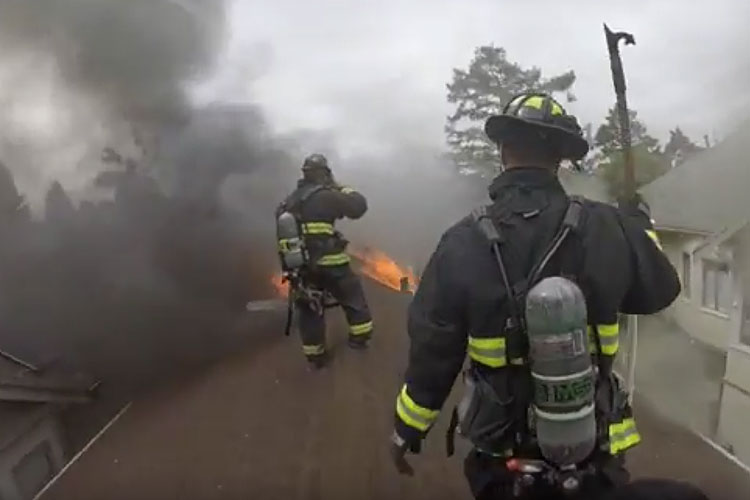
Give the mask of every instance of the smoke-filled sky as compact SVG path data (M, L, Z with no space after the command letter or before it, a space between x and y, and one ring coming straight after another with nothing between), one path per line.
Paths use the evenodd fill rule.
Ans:
M452 67L467 67L476 46L492 43L506 48L511 59L525 66L538 65L548 77L573 68L578 77L574 90L579 100L568 107L585 122L600 123L614 97L601 22L633 33L639 45L622 49L629 86L629 102L656 136L665 141L669 129L679 124L696 141L706 134L719 140L750 113L750 58L745 51L750 44L750 3L745 0L579 0L570 3L553 0L380 0L376 1L293 0L0 0L0 155L10 165L22 190L32 197L56 178L73 191L85 184L103 146L113 138L130 135L124 118L177 119L189 108L183 89L188 86L199 103L210 101L251 102L260 108L275 131L308 130L302 149L316 148L325 141L329 155L353 157L413 149L439 150L444 147L443 125L450 110L445 94Z
M0 158L10 166L22 191L34 200L57 177L69 188L81 188L101 166L97 160L104 145L123 149L133 142L129 124L136 120L143 131L145 123L159 127L184 121L192 106L184 89L187 84L210 76L226 36L223 0L33 0L0 0Z
M679 125L698 141L705 133L721 139L744 116L750 115L750 99L746 90L750 81L750 32L746 25L750 15L750 3L746 0L578 0L572 3L555 0L381 0L374 2L323 0L233 0L230 54L213 87L223 97L228 93L261 102L279 128L326 127L336 129L338 142L348 149L382 146L397 140L430 146L442 146L444 118L449 109L445 99L445 86L453 67L467 66L475 46L491 43L507 48L510 59L525 65L538 65L547 75L573 69L578 77L574 90L580 100L569 107L585 122L599 123L614 99L602 24L634 33L638 45L622 48L631 105L636 109L655 135L664 140L669 129Z

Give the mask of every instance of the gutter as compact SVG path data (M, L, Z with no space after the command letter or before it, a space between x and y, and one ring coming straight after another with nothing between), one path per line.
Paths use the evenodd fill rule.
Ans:
M709 247L715 247L723 243L734 235L749 223L750 221L744 220L734 225L726 227L712 236L708 238L694 249L693 253L697 254Z
M27 369L33 372L40 372L39 368L11 354L6 351L0 349L0 357L4 358L10 361L15 364Z
M663 225L656 223L653 227L658 231L680 233L685 233L693 235L702 236L710 236L718 234L714 232L691 228Z

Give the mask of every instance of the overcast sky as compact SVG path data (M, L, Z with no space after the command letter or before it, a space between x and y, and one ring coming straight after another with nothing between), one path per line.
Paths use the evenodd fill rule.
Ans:
M602 24L635 34L637 45L622 48L631 107L637 110L654 134L665 139L668 129L680 124L689 135L699 138L705 133L720 137L750 113L748 90L750 80L749 0L579 0L359 0L234 0L231 35L227 56L206 94L216 99L251 100L263 105L277 130L305 127L334 129L341 146L348 151L402 141L430 146L442 146L444 118L449 111L444 89L454 67L466 67L476 46L490 43L507 48L510 59L525 65L536 65L549 75L573 68L578 77L574 90L580 100L567 107L584 122L599 123L614 99Z

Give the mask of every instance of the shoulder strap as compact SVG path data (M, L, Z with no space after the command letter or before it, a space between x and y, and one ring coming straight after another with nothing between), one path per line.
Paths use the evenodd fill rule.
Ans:
M535 265L528 277L525 292L534 286L552 257L554 256L570 233L578 231L581 223L583 208L583 198L577 196L573 196L569 198L567 208L561 224L555 236L552 240L547 250L543 255L539 262Z
M309 189L305 192L302 195L298 201L298 205L302 205L314 194L322 190L327 189L327 187L323 185L318 184Z
M573 208L578 212L570 215L569 225L573 236L574 248L570 251L563 253L562 260L561 271L562 275L568 278L579 278L583 270L583 246L580 237L583 223L582 218L585 199L580 196L571 197L571 204L569 208L569 212Z
M500 250L500 245L502 238L497 226L488 214L486 205L472 211L472 218L486 239L490 242L498 267L500 270L502 278L509 300L509 306L512 318L519 320L520 308L513 292L513 288L509 280L507 271Z
M584 203L584 198L577 196L571 196L561 224L556 234L540 260L533 267L526 279L520 284L520 289L511 285L505 265L500 252L500 245L503 239L501 234L493 220L488 214L486 205L472 211L472 218L482 233L492 246L492 250L501 273L504 285L508 294L511 315L521 320L519 299L534 286L551 259L571 232L575 233L580 229Z
M320 191L328 187L319 184L299 189L291 195L281 204L280 209L283 210L287 210L296 214L302 206L311 196Z

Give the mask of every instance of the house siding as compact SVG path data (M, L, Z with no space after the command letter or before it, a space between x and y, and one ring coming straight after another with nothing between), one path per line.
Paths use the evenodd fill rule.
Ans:
M750 413L750 310L750 296L740 302L736 333L731 340L727 361L727 365L722 388L718 434L718 441L732 451L739 460L750 466L750 435L747 431L747 420ZM750 230L746 227L734 239L737 248L735 261L738 289L742 297L745 290L750 290Z
M53 475L63 468L65 463L64 440L60 423L56 415L52 413L46 415L16 438L10 445L0 451L0 499L5 500L28 500L23 494L17 478L13 469L30 453L40 445L48 445L48 458Z
M750 465L750 435L747 431L747 419L750 414L750 346L735 345L729 348L726 373L723 385L719 419L718 438L719 443L731 450L738 459L746 464Z
M701 251L695 252L705 240L704 237L685 234L663 233L661 237L665 253L677 270L684 285L682 258L684 252L691 256L690 290L682 292L665 314L693 338L709 346L725 351L738 335L741 307L739 280L733 278L737 275L736 267L732 261L732 244L722 245L716 255L704 255ZM702 307L703 281L703 257L727 262L730 267L730 300L728 313L723 313Z

